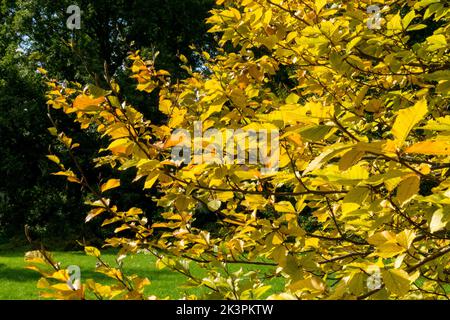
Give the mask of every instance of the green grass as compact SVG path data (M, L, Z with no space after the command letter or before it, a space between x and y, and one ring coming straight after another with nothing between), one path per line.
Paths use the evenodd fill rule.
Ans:
M39 273L25 269L26 263L24 260L24 250L17 250L0 251L0 300L30 300L39 299L39 294L36 284L40 277ZM138 255L127 257L124 262L124 267L126 274L134 274L147 277L151 280L151 284L146 290L146 294L155 295L160 298L169 297L173 299L180 299L185 293L192 294L198 294L205 291L199 288L185 289L182 287L186 280L184 276L167 269L159 270L155 268L155 258L150 255L138 254ZM61 262L62 266L75 265L80 266L81 272L82 280L93 279L103 284L113 284L114 281L101 274L94 272L96 261L94 257L87 256L82 252L53 252L56 261ZM113 265L116 255L112 252L102 253L102 258ZM270 283L273 285L273 289L278 291L282 289L283 285L282 281L278 280L274 280ZM202 273L198 266L193 265L192 272L197 275ZM250 271L252 266L242 266L245 271ZM237 271L241 266L234 266L231 271Z

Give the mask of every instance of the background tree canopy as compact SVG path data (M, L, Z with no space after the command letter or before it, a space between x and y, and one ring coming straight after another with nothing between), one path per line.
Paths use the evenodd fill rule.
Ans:
M83 205L85 193L52 177L45 156L51 143L47 129L50 125L46 114L45 91L40 75L35 71L39 67L45 67L51 76L68 81L88 82L105 85L104 72L106 64L110 74L121 84L124 96L138 107L149 117L158 121L160 115L155 105L156 96L145 101L143 95L133 89L126 63L127 54L133 47L142 49L149 58L159 51L157 65L171 71L175 79L185 77L186 73L179 68L178 54L183 54L195 60L190 45L207 50L211 45L212 37L206 34L205 20L213 4L213 0L191 0L77 1L82 11L82 26L80 30L69 30L66 25L67 15L66 10L74 1L29 0L17 1L2 0L0 22L0 130L2 145L0 152L0 174L2 181L0 188L0 239L18 235L21 239L24 225L28 224L42 236L49 235L71 239L80 234L92 236L94 229L87 229L80 209ZM87 165L95 150L96 134L79 137L85 142L83 166ZM129 196L120 198L122 202L136 201L150 205L147 198L134 193L131 185ZM101 172L87 169L89 175L98 176ZM79 130L73 125L71 131L75 136Z

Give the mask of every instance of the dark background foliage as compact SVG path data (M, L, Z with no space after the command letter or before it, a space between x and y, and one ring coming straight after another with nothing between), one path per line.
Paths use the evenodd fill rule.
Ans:
M59 151L47 129L51 125L48 119L45 101L45 85L41 76L35 69L42 67L48 70L50 77L105 86L103 75L106 65L109 73L120 83L125 98L155 123L162 121L156 107L156 95L149 98L136 91L134 81L129 79L126 58L130 50L141 49L144 56L152 57L156 52L160 52L156 61L157 67L170 71L174 79L182 79L184 75L177 56L184 53L194 64L200 64L193 52L191 44L200 50L211 51L213 37L206 34L207 27L204 22L215 1L209 0L84 0L77 1L31 0L14 1L2 0L0 11L0 193L0 242L15 239L19 242L24 241L23 230L25 225L29 225L34 236L46 242L54 242L70 248L76 241L85 238L94 239L103 237L96 221L85 225L84 220L87 210L83 203L88 195L86 190L80 190L78 186L69 184L62 178L49 175L57 169L45 156L50 150ZM94 182L111 174L106 169L98 170L89 169L98 149L99 137L94 133L86 136L67 118L54 114L56 121L64 127L67 133L84 147L77 151L77 155L90 180ZM135 205L146 210L147 217L153 218L157 213L150 196L139 193L139 184L131 184L132 172L125 172L122 177L125 181L120 191L111 195L124 209ZM81 29L71 31L66 26L67 6L77 4L81 9ZM62 158L70 163L70 159L63 153Z

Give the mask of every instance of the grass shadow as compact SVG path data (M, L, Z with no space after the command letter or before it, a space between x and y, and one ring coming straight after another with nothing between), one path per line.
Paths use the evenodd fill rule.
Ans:
M0 282L7 280L7 281L22 282L36 281L41 277L38 273L31 270L24 269L18 268L10 268L3 264L0 264Z

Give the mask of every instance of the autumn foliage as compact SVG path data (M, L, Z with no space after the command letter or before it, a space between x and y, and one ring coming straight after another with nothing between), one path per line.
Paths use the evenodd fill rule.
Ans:
M101 149L93 165L113 167L117 172L135 168L137 181L146 181L143 192L156 195L155 201L163 211L161 221L149 223L139 208L118 208L108 197L108 190L121 187L117 177L102 182L87 181L77 162L78 145L55 122L51 131L70 152L72 163L62 164L56 154L48 156L61 169L55 173L89 189L95 197L85 220L102 219L104 225L115 225L115 235L106 240L105 246L119 248L117 266L106 265L97 249L87 246L87 253L100 258L97 270L117 280L117 285L107 286L87 280L74 289L67 288L68 273L46 252L29 252L30 266L44 273L38 285L47 297L62 298L148 299L144 291L150 280L124 274L121 265L126 256L145 251L157 256L157 266L184 274L188 285L207 288L204 296L186 298L253 299L269 296L273 299L419 299L448 297L450 278L450 114L450 10L443 1L380 0L380 28L368 28L370 1L280 0L219 0L208 21L213 32L221 36L215 53L198 52L205 64L202 70L192 69L184 56L180 60L190 77L173 84L167 71L156 69L153 61L144 60L137 51L129 55L130 67L139 91L159 93L159 109L167 118L163 125L154 124L124 100L114 79L108 78L111 88L104 89L76 84L63 85L58 81L49 81L48 103L51 108L63 111L86 130L94 130L109 141L107 148ZM178 129L193 131L195 121L201 121L203 129L215 128L224 133L229 129L256 130L262 128L280 131L279 171L264 174L260 165L211 163L198 164L173 162L171 151L181 140L172 134ZM215 221L214 229L196 223L198 208L206 208ZM270 291L270 280L282 278L286 286L279 292ZM253 272L230 272L230 265L254 265ZM368 279L378 273L382 282L376 287L368 286ZM190 271L194 263L206 272L200 278ZM205 138L200 145L212 142Z

